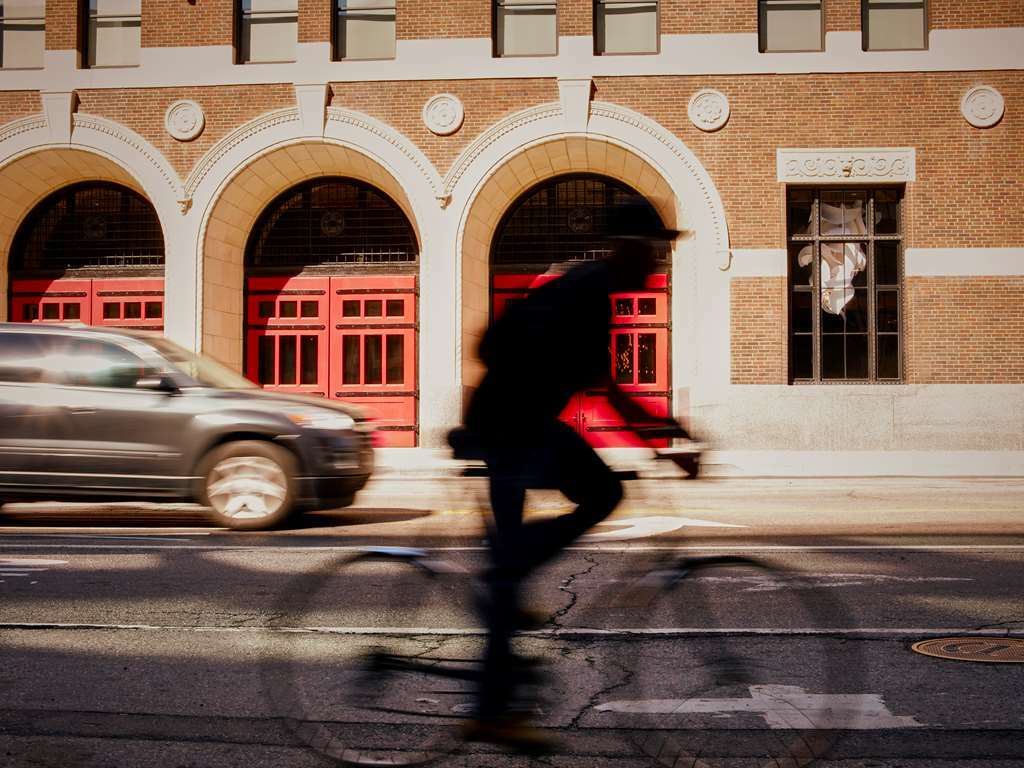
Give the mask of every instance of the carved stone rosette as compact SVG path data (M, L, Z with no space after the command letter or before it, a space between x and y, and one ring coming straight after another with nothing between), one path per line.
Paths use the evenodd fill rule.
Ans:
M205 127L205 118L202 108L195 101L183 99L173 102L168 108L165 114L165 128L172 137L179 141L189 141L199 136Z
M688 105L688 115L692 123L701 130L708 132L713 132L723 127L729 119L730 109L727 97L719 91L712 89L702 89L694 94L691 98Z
M425 124L430 131L438 135L449 135L456 132L461 126L464 118L464 109L462 103L456 96L449 94L437 94L427 101L422 110L422 117Z
M1003 117L1005 106L1004 99L998 90L989 86L977 86L968 90L961 100L961 113L969 124L977 128L986 128L996 125Z

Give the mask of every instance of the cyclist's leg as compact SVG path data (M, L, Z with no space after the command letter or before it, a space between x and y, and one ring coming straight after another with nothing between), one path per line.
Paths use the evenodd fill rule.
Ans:
M522 526L519 545L524 557L529 559L524 565L529 571L542 564L557 554L579 536L604 519L615 509L623 495L622 485L611 470L579 434L566 425L558 422L544 432L545 446L544 487L556 488L577 505L576 510L558 517L531 522Z

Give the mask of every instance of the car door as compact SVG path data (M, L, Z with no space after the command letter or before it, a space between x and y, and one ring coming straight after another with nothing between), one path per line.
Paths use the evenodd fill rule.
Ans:
M119 343L96 336L67 336L63 359L62 403L68 414L68 434L63 457L66 471L77 476L82 490L107 488L138 492L152 492L158 495L179 495L184 487L181 440L192 417L187 408L186 398L148 385L158 372L152 363Z
M58 337L48 334L13 331L0 333L0 487L25 486L32 488L48 484L55 479L49 476L54 472L53 457L59 453L68 437L68 415L62 404L59 388L54 385L51 361Z

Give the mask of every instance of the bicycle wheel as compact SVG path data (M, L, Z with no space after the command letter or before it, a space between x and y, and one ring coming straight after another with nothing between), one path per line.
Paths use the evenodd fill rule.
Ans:
M471 713L481 641L474 610L472 581L469 574L414 549L378 548L331 561L314 574L298 578L281 600L279 622L290 627L277 638L280 645L274 662L267 665L264 683L268 699L298 740L333 761L345 766L410 766L430 763L450 754L459 745L462 720ZM345 597L356 591L377 596L369 608L347 603Z
M806 768L831 752L844 731L862 727L866 716L860 678L863 668L856 649L823 628L852 626L842 605L805 575L768 566L752 559L724 556L669 562L657 567L617 597L620 604L644 606L645 626L630 633L625 643L634 674L594 703L593 714L583 725L620 730L657 765L673 768Z

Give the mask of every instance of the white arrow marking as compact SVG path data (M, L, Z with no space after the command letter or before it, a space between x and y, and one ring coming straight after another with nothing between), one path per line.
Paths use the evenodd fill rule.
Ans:
M748 713L762 716L770 729L825 729L870 730L916 727L924 727L913 716L896 716L888 708L880 694L811 694L797 686L775 685L749 686L750 698L710 698L627 700L610 702L596 707L597 711L643 714L716 714L728 717L731 713Z
M774 572L716 576L708 575L698 575L694 578L699 581L727 584L743 592L767 592L798 589L818 589L906 583L956 582L975 581L966 577L914 576L898 576L882 574L846 574L842 573L789 575Z
M0 576L5 577L24 577L29 575L47 570L49 566L67 564L67 561L42 559L0 558ZM33 584L38 582L32 581Z
M615 530L605 531L581 536L579 541L617 541L644 538L674 531L684 527L709 527L742 528L747 526L730 524L713 521L682 517L666 516L650 516L644 517L625 518L621 520L605 521L599 526L617 526Z

